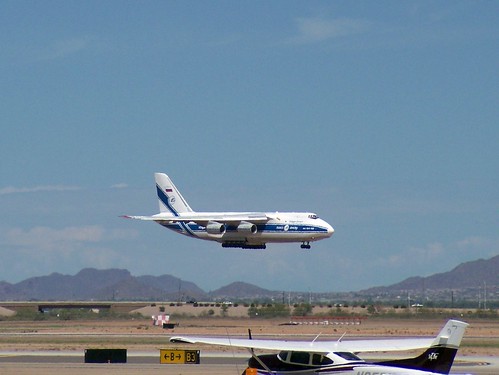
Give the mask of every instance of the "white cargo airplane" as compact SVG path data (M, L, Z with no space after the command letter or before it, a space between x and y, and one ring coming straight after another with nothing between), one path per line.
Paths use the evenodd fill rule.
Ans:
M245 375L335 375L339 374L350 375L434 375L449 374L452 365L466 328L468 324L457 320L449 320L435 339L415 338L358 340L318 341L317 338L310 342L302 341L287 341L252 339L235 338L179 336L171 337L170 342L192 343L247 348L252 356L249 360ZM361 352L371 352L412 350L426 348L425 352L417 357L406 359L398 359L376 362L366 362L356 355ZM280 351L276 354L256 355L253 349Z
M313 213L285 212L194 212L167 175L163 173L155 173L155 177L160 213L152 216L133 216L125 215L126 218L154 221L171 230L190 237L220 242L223 247L236 247L246 249L266 249L266 243L302 242L301 248L310 249L310 242L331 237L334 232L333 227Z

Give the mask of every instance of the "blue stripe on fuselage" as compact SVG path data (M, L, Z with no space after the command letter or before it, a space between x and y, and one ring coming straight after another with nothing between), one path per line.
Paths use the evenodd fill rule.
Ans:
M280 232L287 233L285 232L296 233L327 233L327 228L316 226L306 225L284 224L261 224L257 226L258 232Z
M281 224L259 224L257 227L257 233L323 233L327 233L327 229L322 227L305 225L289 225L287 230L285 230L285 225ZM195 232L206 232L205 227L194 223L188 223L178 222L171 224L166 224L162 225L170 229L179 232L188 232L191 236L196 236ZM233 225L228 225L226 228L226 232L237 233L237 226Z

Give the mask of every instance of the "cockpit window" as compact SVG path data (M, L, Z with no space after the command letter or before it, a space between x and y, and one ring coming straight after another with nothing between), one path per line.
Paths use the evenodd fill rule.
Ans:
M333 364L333 361L329 358L323 355L314 353L312 359L312 365L321 366L326 365Z
M334 352L334 354L335 354L343 358L343 359L350 360L361 360L361 359L352 353L348 352Z
M288 359L288 353L290 352L286 351L281 351L278 355L279 359L286 362Z
M316 353L312 353L296 351L281 351L278 355L279 359L284 362L297 365L314 366L320 366L329 365L335 363L331 359L322 354Z
M309 217L307 218L314 219L318 219L318 216L315 214L311 214L307 216Z
M292 352L291 354L290 361L291 363L306 364L308 365L310 360L310 358L309 353L305 352Z

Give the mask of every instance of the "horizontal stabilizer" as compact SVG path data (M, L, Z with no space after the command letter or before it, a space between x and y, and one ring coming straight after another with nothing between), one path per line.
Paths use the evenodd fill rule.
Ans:
M156 216L139 216L127 215L123 215L119 217L130 219L142 220L151 221L155 221L158 219L154 217Z

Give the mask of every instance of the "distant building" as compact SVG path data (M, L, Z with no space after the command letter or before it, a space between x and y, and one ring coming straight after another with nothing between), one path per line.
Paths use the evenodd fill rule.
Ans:
M162 315L154 316L152 316L153 326L163 326L164 323L169 323L170 317L169 315L163 314Z

